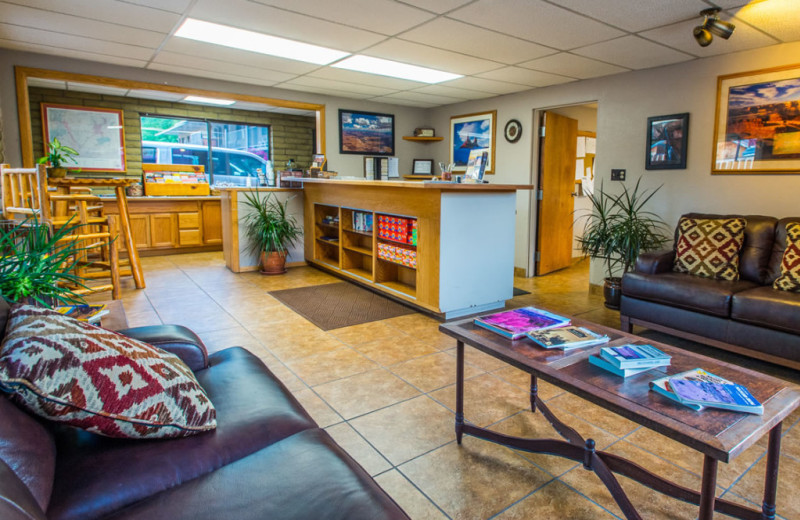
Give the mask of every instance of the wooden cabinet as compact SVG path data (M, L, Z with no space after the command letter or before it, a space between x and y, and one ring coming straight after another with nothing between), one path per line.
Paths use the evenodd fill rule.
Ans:
M167 248L175 246L175 215L172 213L157 213L149 216L150 220L150 247L155 248Z
M203 244L210 245L222 245L222 231L221 206L219 201L209 201L207 202L202 202L202 236Z

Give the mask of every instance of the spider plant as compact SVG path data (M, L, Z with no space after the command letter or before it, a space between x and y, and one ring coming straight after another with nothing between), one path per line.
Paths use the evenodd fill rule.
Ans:
M268 256L273 253L285 260L288 247L292 246L302 233L302 229L298 224L296 220L288 211L288 205L290 198L281 203L274 194L270 192L262 198L257 190L244 193L243 203L252 210L243 217L245 233L249 241L249 250L256 254L264 253Z

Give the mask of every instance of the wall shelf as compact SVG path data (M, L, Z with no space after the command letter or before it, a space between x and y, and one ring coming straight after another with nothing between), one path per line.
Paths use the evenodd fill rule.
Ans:
M406 136L402 136L404 140L416 142L434 142L441 141L445 138L441 136L428 137Z

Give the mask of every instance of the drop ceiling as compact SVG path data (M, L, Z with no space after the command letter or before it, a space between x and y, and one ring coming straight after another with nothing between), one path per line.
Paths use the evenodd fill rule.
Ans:
M426 108L693 60L699 58L800 40L800 0L459 0L69 0L0 0L0 47L320 94ZM462 78L432 85L299 62L173 37L175 30L190 17L337 49L462 74ZM731 40L716 39L708 48L696 45L690 30L701 22L699 11L714 5L724 8L719 17L737 25ZM46 86L66 89L109 88L57 82ZM126 91L113 94L142 97L159 93L143 91Z

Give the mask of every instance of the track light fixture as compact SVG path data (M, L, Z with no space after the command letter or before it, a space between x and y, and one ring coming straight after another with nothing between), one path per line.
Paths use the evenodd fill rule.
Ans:
M735 28L734 24L720 20L717 16L721 9L717 7L701 10L700 15L705 17L704 21L701 25L697 26L693 29L693 35L699 45L703 47L709 46L713 39L713 34L727 40L732 34Z

